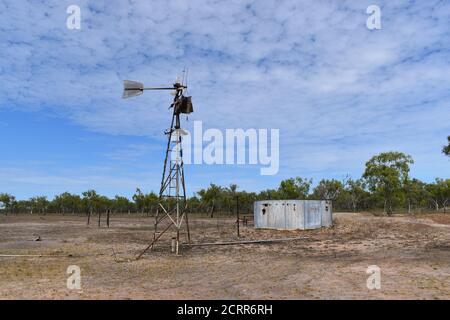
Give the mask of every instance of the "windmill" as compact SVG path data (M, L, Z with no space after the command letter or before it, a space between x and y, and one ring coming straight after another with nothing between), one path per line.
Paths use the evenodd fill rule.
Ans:
M146 252L154 247L159 238L173 226L176 231L176 241L174 250L178 256L180 240L180 232L184 224L186 224L188 242L190 243L190 236L187 212L186 187L184 172L182 144L182 137L188 133L180 127L180 114L189 114L193 112L191 97L183 95L187 90L187 71L184 70L182 80L177 79L172 86L162 87L146 87L140 82L125 80L124 84L123 99L140 95L146 90L170 90L174 96L173 101L170 107L173 110L170 128L164 132L167 137L167 144L159 194L159 201L157 211L155 217L153 241L142 252L137 258L138 259ZM165 221L168 223L161 231L157 228Z

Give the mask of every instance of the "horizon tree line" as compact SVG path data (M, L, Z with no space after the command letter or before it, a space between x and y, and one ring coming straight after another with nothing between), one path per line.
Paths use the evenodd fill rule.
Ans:
M257 192L238 191L239 187L235 183L228 186L220 186L212 183L206 188L200 190L187 199L188 213L203 213L212 218L219 214L232 215L235 211L238 202L240 212L250 215L253 211L253 203L257 200L269 200L292 199L306 200L310 199L319 200L332 200L334 211L381 211L387 214L391 214L396 211L416 212L431 211L441 211L446 212L450 201L450 179L437 178L431 183L426 183L409 176L410 167L414 162L411 156L398 152L383 152L371 158L365 165L365 170L360 178L354 179L347 175L342 180L332 179L321 179L317 185L313 188L313 180L302 177L295 177L282 180L277 188L264 190ZM143 193L138 187L131 199L120 195L110 198L99 194L94 190L88 190L79 195L66 192L56 196L51 201L44 196L38 196L25 200L17 200L13 195L6 193L0 193L0 212L6 215L13 213L46 214L50 213L67 214L85 214L89 217L93 214L100 214L106 212L116 214L140 214L144 216L154 215L158 207L158 196L155 192ZM449 145L443 149L443 153L450 155L450 136L448 136Z

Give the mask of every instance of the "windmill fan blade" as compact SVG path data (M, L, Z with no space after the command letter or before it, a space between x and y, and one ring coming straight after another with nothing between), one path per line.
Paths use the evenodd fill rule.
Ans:
M123 96L121 96L125 99L126 98L137 96L142 94L144 89L144 87L143 83L137 82L136 81L124 80L124 87Z
M176 135L183 136L189 135L189 133L185 130L181 128L180 128L178 129L177 129L174 131Z

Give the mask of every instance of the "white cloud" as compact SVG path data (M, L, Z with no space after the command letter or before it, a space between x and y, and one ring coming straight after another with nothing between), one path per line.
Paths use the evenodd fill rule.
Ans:
M284 168L310 168L330 173L352 169L375 152L387 149L405 149L419 159L430 158L432 165L445 163L438 150L423 149L422 145L437 144L450 129L449 92L450 4L442 1L415 2L403 1L380 1L383 29L370 31L366 27L368 1L151 1L109 2L79 1L82 16L81 31L65 29L66 1L35 2L11 1L0 2L0 35L3 40L0 44L0 108L39 110L68 118L92 131L115 134L150 135L158 137L168 124L170 96L165 93L150 93L132 100L121 100L121 80L128 78L158 85L170 83L185 65L190 68L190 83L196 111L190 118L203 120L205 126L223 128L281 128L282 145L290 146L281 152Z

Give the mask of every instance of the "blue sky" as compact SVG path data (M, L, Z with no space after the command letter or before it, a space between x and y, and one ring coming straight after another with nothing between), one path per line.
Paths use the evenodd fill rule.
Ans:
M411 175L426 181L450 176L450 162L440 151L450 130L450 3L446 1L86 1L46 1L0 0L0 192L11 192L21 199L36 195L52 196L64 191L79 193L92 187L109 196L120 194L131 195L138 186L145 191L158 190L164 149L164 138L161 134L168 124L170 114L167 108L171 96L164 92L147 94L130 100L121 100L122 79L130 79L156 85L170 84L186 65L190 69L189 85L195 109L186 126L190 129L194 120L202 120L204 128L280 128L280 172L274 176L260 176L258 166L189 165L186 170L189 194L212 182L224 185L236 182L242 189L257 190L275 187L281 179L294 176L341 179L347 174L358 178L363 171L365 161L378 152L396 150L412 155L416 163L412 166ZM368 30L366 9L371 3L381 6L382 30ZM73 3L81 7L81 30L70 30L66 28L67 7Z

